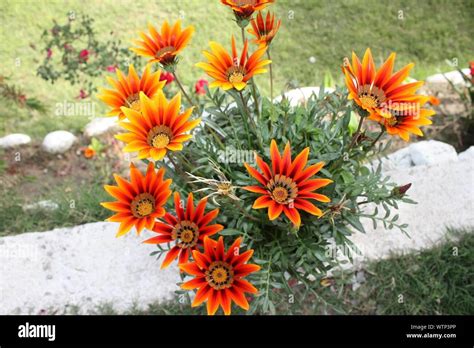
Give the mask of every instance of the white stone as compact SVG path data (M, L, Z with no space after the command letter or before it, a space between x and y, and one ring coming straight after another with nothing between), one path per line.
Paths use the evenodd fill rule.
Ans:
M466 150L458 155L458 159L464 161L473 161L474 159L474 146L471 146Z
M375 230L370 219L361 220L367 233L355 232L350 238L362 252L362 257L357 257L355 264L372 260L390 257L392 253L401 254L429 248L444 241L449 228L469 228L472 232L474 224L474 161L456 161L446 165L442 163L438 163L428 166L419 166L403 170L400 170L384 173L399 185L413 183L407 194L409 198L415 200L418 204L399 203L399 210L392 210L392 215L399 214L399 223L407 223L409 237L397 229L387 230L380 223ZM374 206L369 204L366 208L368 213L373 212ZM379 207L380 214L384 216L384 210Z
M117 123L118 121L117 117L100 117L92 119L85 127L84 130L84 135L87 137L95 137L104 134L108 132L118 131L120 129Z
M426 83L433 84L449 84L448 80L455 85L466 85L466 82L461 74L456 70L445 73L443 73L432 75L426 78ZM465 75L470 76L470 69L462 69L462 71Z
M412 162L415 166L420 165L428 165L442 162L457 161L457 154L455 149L452 145L438 141L432 140L422 141L410 145L410 153Z
M45 137L42 144L42 148L47 152L54 154L59 153L63 153L69 150L76 141L78 139L72 133L62 130L58 130L60 131L55 131L48 134Z
M25 211L38 210L53 211L58 209L60 207L57 203L50 200L43 200L41 201L23 206L23 210Z
M37 314L44 310L57 310L61 314L71 306L78 306L80 314L96 310L98 305L109 303L119 312L127 311L135 305L142 309L153 302L171 299L178 287L175 283L180 282L179 272L174 263L165 270L160 269L162 258L159 262L149 254L157 249L156 246L142 243L145 239L157 234L144 230L140 237L133 231L123 237L115 238L119 224L113 223L99 222L68 228L57 229L47 232L36 232L0 238L0 314Z
M10 134L0 138L0 148L10 148L18 146L27 144L31 142L31 139L29 135L18 133L13 133L15 134Z
M452 145L433 140L427 140L414 143L393 153L372 162L371 165L375 169L381 161L383 171L401 170L420 165L429 165L442 162L458 161L458 156L455 149Z
M318 97L320 93L320 87L303 87L301 88L294 89L284 93L284 95L289 101L291 106L294 107L300 104L305 104L314 93ZM327 94L334 92L334 89L329 87L324 88L324 93ZM275 103L279 103L282 99L281 95L273 99Z

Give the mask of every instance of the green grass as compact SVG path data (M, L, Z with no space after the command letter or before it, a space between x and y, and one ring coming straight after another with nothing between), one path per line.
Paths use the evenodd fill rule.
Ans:
M50 230L54 228L73 226L90 222L103 221L110 215L108 211L100 206L98 202L107 201L109 197L103 188L103 183L106 179L102 182L99 181L85 185L77 186L77 183L65 182L58 186L48 191L42 192L40 196L35 198L34 202L42 200L51 200L59 205L58 209L51 211L37 209L26 212L22 208L25 204L33 202L27 202L12 188L2 192L2 196L9 199L0 199L0 236L12 235L26 232ZM21 180L28 180L32 178L24 178Z
M474 15L474 3L467 0L463 1L433 0L429 1L399 0L394 1L364 0L339 1L321 0L278 0L272 9L282 18L282 27L272 47L277 92L282 91L290 80L297 85L319 85L326 70L330 71L337 81L341 81L340 68L342 58L354 50L361 55L366 47L371 47L378 64L393 50L398 52L398 67L411 61L418 63L413 72L414 78L424 78L430 74L454 69L445 62L456 58L462 67L472 58L470 49L474 46L474 29L471 20ZM79 132L88 121L86 117L54 117L54 105L65 100L73 101L81 86L72 87L61 81L52 86L36 76L36 69L44 57L39 40L43 30L51 27L53 18L63 22L68 11L88 14L96 20L96 28L102 38L106 38L111 30L128 45L136 35L136 31L145 28L147 20L159 25L166 19L175 20L183 16L185 25L192 24L196 27L196 33L189 47L184 51L179 73L186 84L190 85L204 73L192 65L202 59L201 50L207 48L209 39L218 41L229 47L230 34L241 35L232 21L232 13L217 1L191 0L163 0L151 2L143 0L99 1L51 1L47 2L8 0L0 2L0 61L0 74L5 75L24 89L27 95L37 97L50 108L48 115L40 115L10 106L0 105L0 133L25 132L39 138L49 131L63 129ZM263 90L268 91L268 76L262 76L256 79ZM100 116L105 108L99 105L96 110ZM310 56L316 58L314 65L309 62ZM36 51L29 45L33 43L37 46ZM405 19L399 19L400 11Z
M473 231L457 231L449 233L452 237L443 244L428 250L417 253L393 257L389 259L370 264L365 271L366 281L355 292L343 285L346 280L340 279L335 292L327 288L321 295L325 300L338 306L346 313L355 314L436 315L474 315L474 271L472 267L474 263L474 236Z

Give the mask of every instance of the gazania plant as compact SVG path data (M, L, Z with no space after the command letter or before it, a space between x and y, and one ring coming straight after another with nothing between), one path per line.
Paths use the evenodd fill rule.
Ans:
M188 305L203 314L279 314L322 312L320 292L328 283L327 272L340 266L339 250L352 251L343 253L350 261L359 249L350 240L351 234L364 232L363 219L405 232L406 226L393 211L400 202L412 202L406 195L410 184L398 187L383 176L377 158L387 150L393 137L409 141L410 137L423 136L422 128L430 124L434 113L428 106L437 102L436 98L417 94L422 82L406 82L413 63L397 70L394 52L378 67L369 48L360 60L355 52L341 62L343 86L328 94L323 87L303 105L291 106L286 97L273 101L273 80L270 50L283 27L276 13L270 12L271 0L249 1L222 0L242 32L242 42L229 34L230 45L209 41L209 48L203 47L201 62L194 62L210 80L201 80L189 90L179 81L180 59L195 32L191 24L183 28L181 22L149 24L137 37L132 51L147 59L146 68L138 74L131 65L127 75L117 70L117 79L109 78L110 87L102 90L100 97L110 108L109 114L120 117L118 124L124 130L115 137L122 142L132 161L129 177L115 176L116 184L104 186L112 199L101 204L112 212L109 221L118 223L117 237L136 230L138 242L156 245L157 267L174 269L182 280L178 294L187 293ZM161 70L172 75L181 91L172 97L164 94ZM256 75L269 84L270 96L261 94L255 80Z

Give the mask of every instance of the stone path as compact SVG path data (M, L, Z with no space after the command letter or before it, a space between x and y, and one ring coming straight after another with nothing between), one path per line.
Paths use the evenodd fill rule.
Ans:
M112 303L115 310L124 311L137 304L142 308L153 302L172 298L180 275L175 266L160 271L160 263L148 255L155 250L154 246L139 243L152 233L144 231L141 237L131 234L121 238L115 238L117 227L114 223L99 222L68 228L56 229L48 232L30 233L0 238L0 314L36 314L54 309L61 313L67 310L66 305L78 305L82 314L95 309L98 304ZM442 240L448 227L474 227L474 148L456 156L449 145L429 141L416 143L393 154L384 160L385 173L399 184L413 183L408 195L417 201L417 205L401 204L399 210L400 220L409 224L410 239L397 229L385 230L381 224L375 231L370 220L364 222L367 234L357 233L351 238L363 253L363 257L358 259L356 263L387 257L393 252L402 253L428 248ZM436 157L442 162L435 162Z
M0 314L37 314L55 308L60 313L68 310L67 306L78 305L82 314L95 309L98 304L111 303L114 309L121 311L129 309L136 303L143 307L157 300L171 299L177 287L176 283L180 280L177 268L171 266L164 270L160 270L160 262L148 255L157 247L141 243L150 232L145 231L140 237L130 234L121 238L115 238L118 225L114 223L99 222L68 228L56 229L48 232L30 233L0 238Z

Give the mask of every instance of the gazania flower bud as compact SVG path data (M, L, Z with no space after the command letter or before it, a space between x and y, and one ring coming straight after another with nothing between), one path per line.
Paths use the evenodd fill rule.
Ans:
M403 197L410 188L412 184L410 183L407 184L402 186L395 187L392 191L392 195L399 198Z

